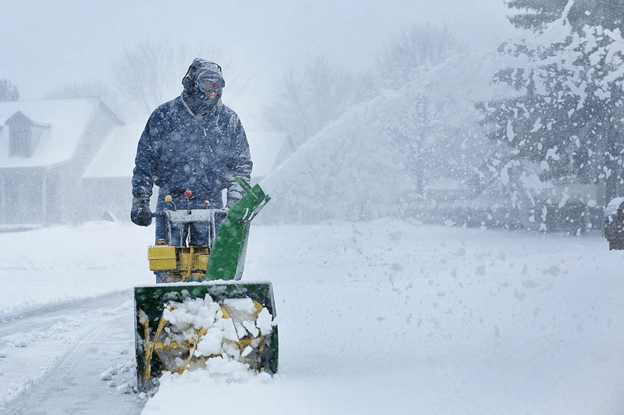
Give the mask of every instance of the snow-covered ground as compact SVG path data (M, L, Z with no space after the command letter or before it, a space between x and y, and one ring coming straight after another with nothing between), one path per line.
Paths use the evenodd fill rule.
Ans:
M272 280L275 294L280 338L280 370L277 376L243 374L225 369L224 375L210 377L198 371L163 377L160 390L144 404L143 415L191 412L238 413L247 410L262 414L479 414L624 415L624 252L610 251L598 233L576 237L566 235L443 227L386 219L365 223L330 222L319 225L253 226L244 280ZM9 323L8 316L27 312L33 308L130 288L154 280L147 269L146 246L151 242L153 229L113 223L91 223L80 226L48 228L29 232L0 234L0 277L3 282L0 297L0 330ZM20 390L23 377L6 369L15 366L18 351L30 343L2 336L0 350L0 407ZM40 340L71 342L71 327L59 327L38 334ZM104 321L130 315L131 292L115 313L96 313L89 316ZM47 365L40 363L36 370L45 372Z

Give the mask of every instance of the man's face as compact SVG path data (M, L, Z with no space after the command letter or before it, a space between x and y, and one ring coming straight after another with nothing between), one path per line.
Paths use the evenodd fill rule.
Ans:
M222 88L222 84L221 80L217 79L209 78L203 78L198 81L198 88L204 93L207 98L212 100L217 99L221 96Z

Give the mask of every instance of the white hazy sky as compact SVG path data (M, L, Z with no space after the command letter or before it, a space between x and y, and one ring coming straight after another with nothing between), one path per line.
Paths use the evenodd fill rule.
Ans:
M209 44L218 47L249 71L248 76L257 82L272 83L290 69L297 69L318 57L325 57L330 63L347 68L371 67L374 57L404 29L413 24L431 23L445 25L465 42L480 47L491 47L514 34L505 17L508 11L502 0L226 0L220 2L192 0L120 0L95 1L74 0L0 0L0 79L9 79L18 87L22 99L38 99L51 90L68 84L98 81L105 83L110 79L111 65L124 51L145 40Z

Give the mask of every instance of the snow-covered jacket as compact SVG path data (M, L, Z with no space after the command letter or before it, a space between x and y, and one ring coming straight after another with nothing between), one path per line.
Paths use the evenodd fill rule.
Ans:
M208 114L197 119L187 108L180 96L156 108L151 115L141 136L138 144L132 183L133 196L150 198L153 185L159 186L159 203L165 194L171 194L175 200L179 199L187 188L193 192L192 199L203 205L203 200L208 200L213 208L222 208L221 190L235 187L234 177L239 176L249 181L252 167L249 148L244 129L236 113L223 104L218 105Z
M154 185L160 187L155 211L160 211L173 208L163 200L167 194L171 195L178 209L200 209L205 207L204 202L209 201L209 208L223 208L222 189L241 190L234 180L237 176L249 181L252 168L249 147L243 127L236 113L220 102L206 115L195 117L180 96L159 106L151 115L139 140L132 180L132 192L134 197L150 199ZM160 216L156 220L156 240L167 237L164 220ZM196 244L203 244L204 235L193 231ZM188 189L192 192L189 206L183 192Z

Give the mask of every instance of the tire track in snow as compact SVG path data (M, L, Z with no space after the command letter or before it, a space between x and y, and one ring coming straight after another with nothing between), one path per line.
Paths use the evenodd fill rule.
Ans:
M13 415L107 413L140 414L145 402L130 392L134 379L134 333L130 291L111 295L101 296L90 301L64 305L51 311L34 310L24 315L17 316L0 326L0 350L5 345L4 355L0 361L9 373L1 372L0 381L3 377L11 381L4 408L0 399L0 413ZM13 348L6 349L8 342L12 342ZM29 376L21 377L27 371ZM0 398L4 392L0 390Z

